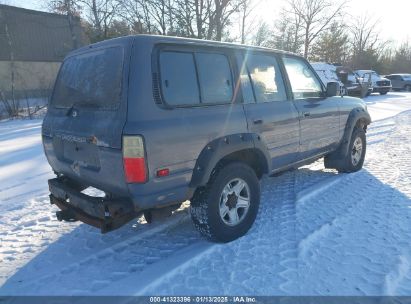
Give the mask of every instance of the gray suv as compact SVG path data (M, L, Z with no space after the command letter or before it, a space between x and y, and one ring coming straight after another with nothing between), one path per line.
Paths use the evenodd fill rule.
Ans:
M390 75L384 76L391 81L393 90L404 90L410 92L411 92L411 74L392 74Z
M42 128L42 137L46 156L57 177L49 181L50 201L62 210L56 213L59 220L71 221L78 220L100 228L103 233L115 229L143 213L149 221L152 215L164 210L171 211L187 200L191 201L191 214L195 227L208 239L220 242L228 242L245 234L253 224L258 211L260 199L260 179L265 175L271 175L308 164L324 157L326 168L334 168L341 172L353 172L362 169L366 150L366 129L371 121L363 100L350 97L337 97L338 84L330 83L325 87L309 63L301 57L293 54L269 49L190 39L142 35L108 40L79 49L68 55L61 66ZM102 198L85 194L84 190L91 186L106 193Z

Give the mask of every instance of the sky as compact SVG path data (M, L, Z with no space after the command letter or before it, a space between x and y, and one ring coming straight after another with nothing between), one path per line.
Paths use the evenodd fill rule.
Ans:
M381 38L388 40L392 40L396 45L411 39L411 0L391 0L387 1L377 0L349 0L347 7L347 20L351 20L353 16L371 15L375 19L380 21L378 24L377 29L380 33ZM256 6L255 13L259 15L269 24L273 24L280 7L284 5L285 0L261 0L259 4ZM0 0L0 2L5 2L6 4L39 10L44 10L44 1L40 0Z

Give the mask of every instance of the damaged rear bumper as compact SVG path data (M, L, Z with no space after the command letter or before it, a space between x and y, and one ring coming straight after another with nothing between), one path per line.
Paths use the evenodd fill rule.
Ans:
M90 225L98 228L104 233L117 229L136 217L140 213L135 210L131 200L127 199L117 198L95 197L89 196L81 192L86 188L72 182L67 179L61 177L49 180L50 200L51 204L55 204L61 211L56 212L57 220L73 221L78 220Z

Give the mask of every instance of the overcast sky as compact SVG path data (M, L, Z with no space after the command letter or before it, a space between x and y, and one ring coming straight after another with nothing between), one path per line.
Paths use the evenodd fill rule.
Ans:
M411 0L383 0L351 0L348 5L347 13L354 16L369 14L380 21L378 29L382 38L392 40L398 44L407 40L411 40ZM267 23L272 25L276 15L283 4L286 0L261 0L259 5L256 8L256 14L260 14ZM2 0L7 4L33 9L42 10L44 1L40 0ZM349 20L350 16L347 16L347 20Z

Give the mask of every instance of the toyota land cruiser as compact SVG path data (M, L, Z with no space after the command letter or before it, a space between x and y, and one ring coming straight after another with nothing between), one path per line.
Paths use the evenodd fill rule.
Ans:
M371 121L364 102L358 98L336 96L339 91L338 83L329 83L325 86L308 62L300 56L270 49L190 39L142 35L124 37L98 43L73 51L63 62L56 81L47 113L42 126L42 136L45 154L56 175L54 179L49 180L50 200L62 210L56 213L59 220L79 220L97 227L104 233L117 228L139 215L163 208L174 208L186 200L191 200L191 214L195 227L211 241L228 242L246 234L256 218L260 200L259 180L264 176L299 167L324 157L326 168L334 168L341 172L352 172L362 169L366 150L366 130ZM85 194L84 190L91 186L105 192L105 197L95 197Z

